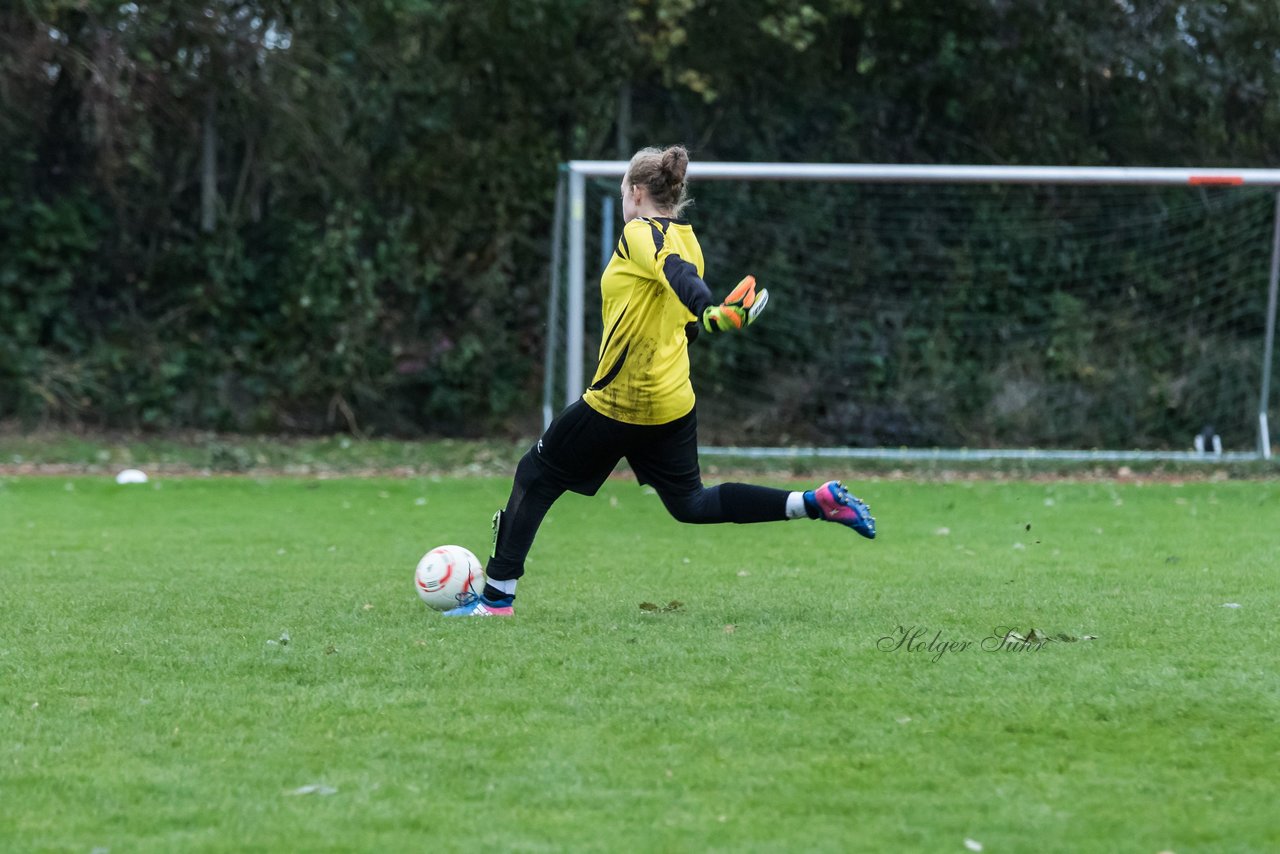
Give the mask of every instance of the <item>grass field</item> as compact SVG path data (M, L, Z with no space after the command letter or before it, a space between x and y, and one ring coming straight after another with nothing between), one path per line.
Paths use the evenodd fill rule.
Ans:
M423 607L411 588L412 565L429 546L455 541L485 554L490 513L506 498L506 478L297 479L177 478L122 488L105 477L2 477L0 490L0 851L562 851L905 851L1279 851L1280 650L1280 482L927 482L887 479L857 485L878 516L882 537L871 544L832 524L682 527L631 480L611 481L596 499L568 496L551 511L520 589L516 620L445 621ZM1008 628L1066 638L992 650ZM681 607L647 614L639 604L675 601Z

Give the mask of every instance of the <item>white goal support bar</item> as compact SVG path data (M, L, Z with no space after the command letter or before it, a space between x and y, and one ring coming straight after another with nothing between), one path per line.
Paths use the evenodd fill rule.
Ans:
M948 183L1155 185L1280 186L1280 169L1257 169L1122 167L844 164L722 162L694 162L689 165L689 177L704 180L760 180L903 183ZM570 175L622 178L628 161L574 160L566 165Z
M941 165L915 164L828 164L806 163L692 162L689 166L689 177L699 180L734 180L936 184L1005 184L1220 187L1271 187L1277 189L1275 229L1272 248L1261 384L1257 417L1258 442L1256 455L1238 455L1253 459L1270 459L1271 451L1267 414L1270 388L1280 274L1280 169ZM572 160L561 168L567 176L567 266L565 404L573 403L582 393L584 379L586 178L622 178L629 162L620 160ZM918 453L921 459L938 459L937 450L820 449L822 454L861 457L903 458ZM1116 452L1057 451L1055 459L1096 459ZM557 297L561 271L558 256L552 263L552 296ZM1161 459L1223 459L1215 455L1169 453ZM1046 451L1002 451L1022 458L1045 458ZM553 404L548 392L543 401L544 426L551 421ZM774 449L739 449L745 456L775 455ZM557 255L563 236L558 226L553 235L553 255ZM549 376L555 365L548 349L546 390L551 388ZM732 449L705 449L712 452L728 452Z

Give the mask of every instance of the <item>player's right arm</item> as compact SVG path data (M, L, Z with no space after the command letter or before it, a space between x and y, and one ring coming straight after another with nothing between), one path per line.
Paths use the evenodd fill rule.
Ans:
M666 240L660 226L647 220L633 220L625 229L617 251L628 253L629 259L640 268L644 275L666 283L690 313L689 320L696 325L693 329L701 328L710 333L741 329L753 322L768 300L767 290L756 294L754 277L745 277L723 303L715 304L711 291L693 264L677 254Z
M709 331L730 331L744 328L754 322L756 318L764 309L768 301L768 289L761 289L757 294L755 278L749 274L741 280L720 305L709 307L703 315L703 325Z

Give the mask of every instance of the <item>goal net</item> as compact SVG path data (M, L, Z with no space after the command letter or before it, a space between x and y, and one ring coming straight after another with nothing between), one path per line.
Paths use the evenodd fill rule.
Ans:
M1031 180L1032 170L988 170L976 179L961 167L914 167L927 184L887 175L870 180L793 180L700 177L696 163L689 180L694 203L687 213L705 250L707 283L720 296L748 272L771 292L770 308L748 333L694 342L691 357L702 444L718 448L809 449L865 455L939 454L938 449L1077 455L1188 453L1200 435L1210 456L1217 440L1229 456L1254 456L1265 451L1269 294L1276 216L1276 172L1175 174L1174 170L1040 170L1053 180ZM600 332L599 276L621 228L617 199L623 162L569 170L559 216L564 244L553 270L544 418L581 393L594 367Z

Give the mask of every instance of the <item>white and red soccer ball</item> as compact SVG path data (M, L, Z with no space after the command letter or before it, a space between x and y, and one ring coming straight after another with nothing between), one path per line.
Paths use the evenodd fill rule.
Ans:
M485 583L483 569L477 557L466 548L455 545L443 545L428 552L419 562L415 571L415 587L420 598L431 608L442 611L457 607L469 600L471 595L480 596Z

